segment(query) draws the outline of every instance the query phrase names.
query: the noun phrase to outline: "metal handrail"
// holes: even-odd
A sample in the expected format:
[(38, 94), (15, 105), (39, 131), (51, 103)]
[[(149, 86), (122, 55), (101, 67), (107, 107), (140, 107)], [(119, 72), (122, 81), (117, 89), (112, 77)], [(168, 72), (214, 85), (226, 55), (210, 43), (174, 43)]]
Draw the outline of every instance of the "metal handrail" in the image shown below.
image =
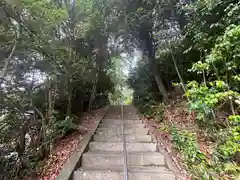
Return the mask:
[(121, 102), (121, 111), (122, 127), (122, 136), (123, 148), (124, 164), (124, 168), (123, 166), (124, 170), (124, 180), (128, 180), (128, 172), (127, 157), (126, 143), (125, 134), (125, 128), (124, 124), (123, 111), (123, 105)]

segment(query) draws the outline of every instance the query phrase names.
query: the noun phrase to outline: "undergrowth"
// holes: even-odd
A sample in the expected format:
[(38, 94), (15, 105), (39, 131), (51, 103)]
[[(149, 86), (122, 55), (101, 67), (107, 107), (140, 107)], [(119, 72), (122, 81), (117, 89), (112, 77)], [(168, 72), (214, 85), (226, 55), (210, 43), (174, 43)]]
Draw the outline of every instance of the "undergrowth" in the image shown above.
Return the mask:
[(228, 178), (229, 179), (239, 179), (239, 175), (240, 169), (236, 162), (232, 161), (232, 162), (228, 159), (233, 156), (236, 152), (236, 146), (228, 144), (228, 143), (233, 141), (228, 141), (225, 143), (217, 145), (216, 149), (209, 159), (207, 158), (205, 154), (201, 151), (197, 142), (196, 133), (192, 133), (185, 130), (181, 130), (176, 128), (172, 128), (171, 130), (172, 142), (176, 150), (180, 151), (184, 158), (186, 167), (192, 174), (194, 179), (213, 180), (224, 179)]
[[(237, 125), (239, 121), (239, 115), (229, 117), (229, 124), (231, 124), (231, 128), (224, 128), (216, 127), (216, 124), (212, 123), (205, 123), (205, 124), (198, 120), (195, 121), (196, 125), (198, 129), (186, 129), (184, 125), (176, 124), (172, 124), (164, 119), (164, 111), (165, 107), (161, 104), (160, 106), (155, 105), (151, 105), (145, 104), (142, 110), (145, 117), (155, 119), (160, 125), (159, 131), (170, 133), (171, 137), (171, 140), (174, 150), (182, 155), (183, 164), (188, 171), (190, 175), (193, 179), (211, 180), (228, 179), (234, 179), (238, 180), (240, 178), (239, 157), (239, 148), (240, 150), (239, 137), (240, 127)], [(203, 136), (205, 141), (212, 144), (213, 152), (209, 155), (204, 152), (202, 152), (200, 146), (198, 139), (199, 135)], [(160, 114), (161, 121), (159, 121), (158, 115)], [(143, 109), (146, 108), (146, 111)]]

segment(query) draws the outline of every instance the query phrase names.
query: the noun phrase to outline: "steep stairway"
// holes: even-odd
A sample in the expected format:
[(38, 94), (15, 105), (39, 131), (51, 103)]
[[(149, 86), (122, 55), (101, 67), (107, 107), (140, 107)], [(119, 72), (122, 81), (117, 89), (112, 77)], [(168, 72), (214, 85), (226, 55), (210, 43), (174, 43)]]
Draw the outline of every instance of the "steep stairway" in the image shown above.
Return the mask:
[[(84, 153), (82, 157), (80, 169), (75, 171), (73, 177), (74, 180), (123, 180), (124, 175), (123, 172), (124, 158), (122, 136), (121, 106), (114, 106), (109, 108), (109, 110), (103, 120), (89, 145), (89, 149), (88, 152)], [(164, 156), (156, 152), (156, 143), (148, 133), (148, 131), (142, 122), (138, 117), (136, 111), (133, 106), (124, 106), (124, 121), (127, 153), (128, 173), (129, 180), (174, 180), (175, 176), (167, 169)]]

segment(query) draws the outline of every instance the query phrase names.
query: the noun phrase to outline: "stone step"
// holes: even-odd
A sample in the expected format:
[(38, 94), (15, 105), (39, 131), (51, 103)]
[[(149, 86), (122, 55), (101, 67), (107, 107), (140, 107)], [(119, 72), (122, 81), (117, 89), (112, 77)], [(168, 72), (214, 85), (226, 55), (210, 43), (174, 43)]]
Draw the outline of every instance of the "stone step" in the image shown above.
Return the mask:
[[(124, 121), (125, 119), (134, 120), (139, 120), (140, 119), (137, 115), (135, 116), (132, 115), (128, 116), (123, 116)], [(120, 116), (105, 116), (104, 119), (116, 119), (120, 120), (123, 118)]]
[[(104, 124), (119, 124), (117, 125), (122, 124), (122, 121), (121, 120), (111, 119), (103, 119), (102, 122)], [(144, 123), (140, 120), (124, 120), (124, 124), (141, 124)]]
[(124, 119), (129, 119), (127, 118), (132, 119), (139, 119), (139, 116), (137, 115), (124, 115), (124, 117), (123, 115)]
[[(124, 162), (122, 136), (122, 127), (121, 106), (111, 106), (108, 112), (93, 137), (93, 141), (89, 143), (88, 151), (83, 154), (81, 158), (81, 168), (73, 173), (73, 180), (124, 180), (123, 166)], [(129, 176), (129, 180), (174, 180), (175, 176), (165, 167), (166, 165), (164, 156), (156, 152), (157, 146), (155, 138), (147, 135), (148, 131), (143, 122), (138, 116), (136, 109), (132, 106), (124, 106), (124, 117), (126, 144)]]
[(138, 115), (138, 112), (136, 110), (132, 110), (130, 111), (124, 111), (124, 114), (127, 115)]
[(121, 115), (117, 116), (104, 116), (104, 119), (122, 119), (121, 116)]
[[(89, 147), (89, 151), (109, 151), (116, 152), (123, 151), (123, 144), (119, 142), (90, 142)], [(156, 143), (126, 143), (126, 148), (128, 152), (155, 152), (156, 150)]]
[[(122, 142), (122, 135), (110, 134), (112, 135), (107, 134), (109, 135), (99, 134), (95, 134), (93, 138), (94, 141), (111, 142)], [(126, 142), (151, 142), (153, 141), (151, 136), (149, 135), (140, 135), (128, 134), (130, 135), (125, 135)]]
[[(171, 173), (171, 171), (164, 166), (128, 166), (128, 172), (136, 172), (153, 173)], [(87, 170), (92, 171), (92, 170), (99, 171), (106, 171), (106, 170), (110, 172), (123, 172), (123, 166), (113, 166), (113, 167), (106, 169), (107, 168), (102, 168), (100, 167), (96, 169), (97, 168), (81, 168), (77, 170), (84, 171), (89, 171)]]
[[(124, 178), (124, 174), (122, 170), (120, 171), (109, 171), (97, 170), (91, 169), (93, 170), (79, 170), (75, 171), (73, 176), (73, 180), (123, 180)], [(131, 167), (128, 174), (129, 180), (175, 180), (175, 176), (170, 172), (163, 168), (159, 170), (159, 167), (157, 172), (146, 172), (141, 168), (136, 167), (135, 171), (131, 171)], [(152, 168), (154, 167), (149, 167)]]
[[(144, 128), (145, 126), (145, 124), (125, 124), (125, 128), (132, 128), (130, 127), (137, 128)], [(108, 128), (119, 127), (119, 124), (111, 124), (101, 123), (99, 127)]]
[[(108, 116), (121, 116), (121, 111), (117, 111), (113, 112), (109, 112), (105, 115)], [(123, 112), (123, 116), (138, 116), (138, 113), (136, 112)]]
[[(96, 133), (101, 134), (122, 134), (122, 130), (121, 125), (120, 127), (108, 128), (98, 128), (96, 132)], [(148, 134), (148, 129), (146, 128), (125, 128), (124, 131), (125, 134), (141, 134), (145, 135)]]
[[(97, 168), (107, 169), (111, 169), (111, 167), (118, 166), (123, 166), (124, 162), (124, 157), (122, 152), (108, 153), (110, 152), (88, 152), (82, 155), (82, 167), (86, 169), (89, 168), (94, 168), (99, 169)], [(158, 153), (151, 152), (143, 153), (139, 152), (139, 153), (134, 152), (136, 153), (130, 153), (127, 155), (128, 165), (131, 166), (163, 166), (165, 165), (165, 161), (164, 156)]]

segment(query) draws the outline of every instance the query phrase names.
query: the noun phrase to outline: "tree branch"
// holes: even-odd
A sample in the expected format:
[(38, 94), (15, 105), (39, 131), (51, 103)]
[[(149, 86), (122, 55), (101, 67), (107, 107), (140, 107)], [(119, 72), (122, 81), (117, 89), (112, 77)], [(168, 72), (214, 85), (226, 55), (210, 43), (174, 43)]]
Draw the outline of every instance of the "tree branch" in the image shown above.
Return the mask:
[(12, 49), (8, 57), (5, 61), (4, 67), (1, 73), (0, 74), (0, 88), (1, 86), (3, 81), (7, 73), (7, 70), (11, 60), (16, 49), (17, 44), (17, 40), (15, 38), (14, 43)]

